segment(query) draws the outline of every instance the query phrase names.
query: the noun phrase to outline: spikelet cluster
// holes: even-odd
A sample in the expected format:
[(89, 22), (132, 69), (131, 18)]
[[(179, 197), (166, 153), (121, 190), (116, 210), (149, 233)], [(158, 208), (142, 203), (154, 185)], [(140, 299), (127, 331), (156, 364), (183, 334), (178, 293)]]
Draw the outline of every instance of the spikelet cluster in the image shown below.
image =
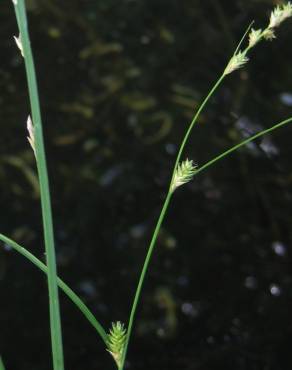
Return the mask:
[(225, 75), (229, 74), (238, 69), (248, 62), (248, 57), (246, 56), (246, 52), (242, 52), (240, 51), (234, 55), (233, 56), (230, 60), (224, 72)]
[(190, 181), (193, 177), (196, 171), (197, 167), (198, 166), (194, 165), (192, 160), (190, 160), (186, 159), (186, 160), (179, 164), (178, 165), (176, 169), (174, 174), (173, 179), (171, 186), (171, 190), (173, 193), (175, 189), (180, 186)]
[(290, 1), (286, 4), (278, 6), (271, 12), (269, 24), (264, 30), (260, 29), (254, 29), (252, 28), (248, 36), (249, 40), (248, 45), (244, 51), (238, 51), (233, 55), (224, 71), (224, 75), (229, 74), (238, 69), (244, 66), (249, 60), (247, 56), (248, 51), (256, 45), (260, 41), (263, 39), (268, 40), (272, 40), (276, 37), (275, 34), (275, 28), (279, 26), (282, 22), (288, 18), (292, 17), (292, 3)]
[(263, 30), (259, 29), (256, 30), (252, 28), (249, 34), (249, 48), (251, 48), (255, 46), (260, 40), (261, 38), (262, 31)]
[(107, 344), (108, 350), (113, 357), (118, 367), (119, 368), (121, 364), (122, 358), (127, 336), (127, 332), (124, 326), (124, 324), (119, 321), (113, 323), (108, 335), (108, 340)]
[(288, 4), (284, 4), (276, 7), (272, 12), (270, 18), (270, 22), (268, 28), (275, 28), (279, 26), (284, 20), (290, 17), (292, 17), (292, 3), (290, 2), (286, 3)]

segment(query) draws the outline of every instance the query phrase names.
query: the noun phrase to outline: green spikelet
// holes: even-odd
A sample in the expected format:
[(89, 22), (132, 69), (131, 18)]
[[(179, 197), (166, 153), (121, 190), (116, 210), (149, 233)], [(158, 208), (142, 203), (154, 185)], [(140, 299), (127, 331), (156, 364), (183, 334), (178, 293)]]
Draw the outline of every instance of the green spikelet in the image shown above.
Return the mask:
[(171, 186), (171, 190), (172, 192), (178, 187), (190, 181), (193, 177), (196, 171), (197, 167), (198, 166), (194, 165), (192, 160), (190, 160), (186, 159), (186, 160), (182, 162), (177, 166), (173, 179)]
[(108, 337), (108, 343), (107, 341), (108, 350), (111, 354), (113, 357), (118, 367), (122, 364), (121, 363), (124, 347), (125, 345), (127, 332), (124, 326), (124, 324), (119, 321), (115, 322), (117, 323), (112, 323), (112, 327), (109, 332)]

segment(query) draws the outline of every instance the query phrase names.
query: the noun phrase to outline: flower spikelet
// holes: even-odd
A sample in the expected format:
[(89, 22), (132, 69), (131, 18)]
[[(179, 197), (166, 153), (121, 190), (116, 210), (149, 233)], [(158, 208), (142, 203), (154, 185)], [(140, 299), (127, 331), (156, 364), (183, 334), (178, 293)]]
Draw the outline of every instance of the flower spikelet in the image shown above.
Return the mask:
[(174, 175), (171, 187), (171, 191), (173, 192), (176, 188), (190, 181), (193, 177), (196, 171), (197, 166), (193, 164), (193, 161), (187, 159), (180, 164), (178, 164), (178, 165)]
[(249, 59), (248, 58), (246, 55), (246, 52), (242, 52), (240, 51), (234, 55), (233, 56), (230, 60), (224, 72), (225, 75), (229, 74), (238, 69), (242, 67), (243, 67), (243, 65), (247, 63)]
[(262, 31), (261, 29), (256, 30), (252, 28), (250, 33), (249, 34), (249, 46), (250, 48), (255, 46), (260, 40), (261, 39)]
[(19, 37), (13, 36), (17, 46), (18, 47), (20, 51), (22, 56), (24, 57), (23, 47), (22, 44), (21, 37), (19, 34)]
[(286, 19), (290, 17), (292, 17), (292, 3), (290, 2), (289, 2), (286, 4), (281, 6), (277, 6), (272, 12), (270, 18), (270, 22), (268, 28), (273, 28), (277, 27)]
[(113, 357), (118, 367), (121, 365), (122, 358), (123, 352), (125, 345), (127, 336), (127, 332), (124, 326), (124, 324), (119, 321), (115, 322), (117, 323), (113, 323), (108, 335), (108, 343), (107, 341), (108, 350)]
[(268, 29), (264, 30), (263, 35), (264, 39), (270, 41), (271, 41), (276, 38), (276, 36), (273, 29), (267, 28)]
[(32, 123), (31, 117), (29, 115), (27, 121), (27, 126), (28, 134), (27, 138), (34, 152), (35, 152), (35, 142), (34, 127)]

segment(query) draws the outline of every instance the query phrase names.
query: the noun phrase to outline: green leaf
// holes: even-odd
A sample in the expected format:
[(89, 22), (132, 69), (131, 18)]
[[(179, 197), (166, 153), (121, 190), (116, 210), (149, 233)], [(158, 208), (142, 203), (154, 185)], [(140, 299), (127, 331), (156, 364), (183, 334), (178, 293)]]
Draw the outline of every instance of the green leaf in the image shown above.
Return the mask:
[[(91, 324), (96, 330), (106, 345), (108, 344), (107, 338), (108, 338), (106, 333), (102, 326), (96, 319), (92, 313), (89, 309), (84, 303), (71, 289), (68, 285), (59, 278), (57, 278), (58, 285), (63, 291), (79, 309)], [(26, 258), (36, 266), (47, 275), (48, 267), (27, 250), (14, 241), (0, 233), (0, 240), (12, 248)]]

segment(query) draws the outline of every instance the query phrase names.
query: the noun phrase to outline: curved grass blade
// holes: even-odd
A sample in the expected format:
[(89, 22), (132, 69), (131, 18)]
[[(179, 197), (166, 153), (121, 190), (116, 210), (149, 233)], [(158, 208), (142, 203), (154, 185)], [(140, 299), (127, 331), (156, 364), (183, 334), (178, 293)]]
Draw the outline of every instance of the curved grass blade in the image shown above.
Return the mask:
[[(58, 285), (63, 291), (72, 301), (79, 309), (91, 324), (96, 330), (105, 344), (107, 345), (107, 335), (101, 324), (98, 322), (93, 314), (80, 298), (74, 293), (68, 285), (59, 278), (57, 278)], [(0, 240), (6, 244), (26, 258), (47, 275), (48, 270), (47, 266), (43, 263), (31, 253), (23, 247), (14, 241), (0, 233)]]

